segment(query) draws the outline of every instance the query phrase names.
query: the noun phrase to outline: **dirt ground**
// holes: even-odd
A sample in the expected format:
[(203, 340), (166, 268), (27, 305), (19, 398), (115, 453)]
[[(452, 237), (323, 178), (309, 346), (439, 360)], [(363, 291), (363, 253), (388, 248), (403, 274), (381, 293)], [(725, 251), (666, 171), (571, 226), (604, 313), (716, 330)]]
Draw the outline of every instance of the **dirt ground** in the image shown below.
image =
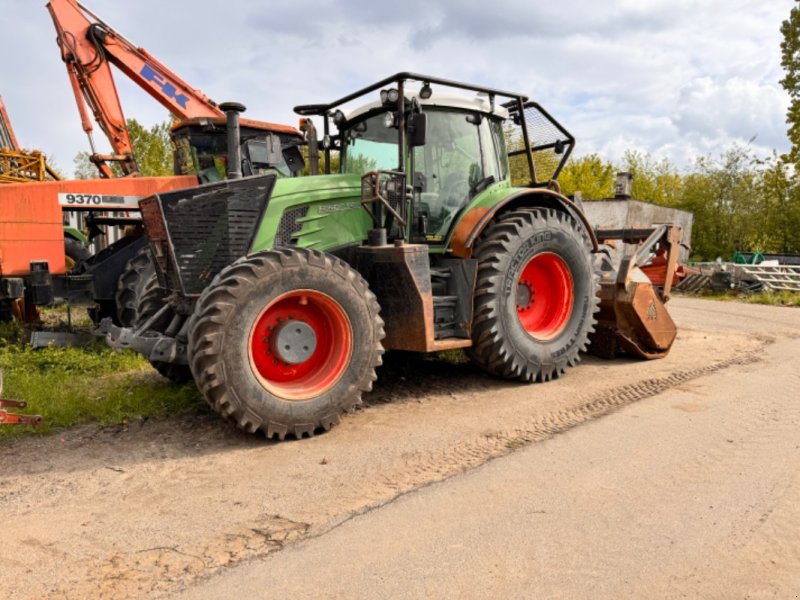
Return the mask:
[[(544, 441), (588, 438), (591, 428), (584, 425), (660, 395), (684, 394), (673, 402), (685, 414), (705, 411), (701, 402), (684, 393), (701, 382), (725, 396), (725, 374), (762, 370), (775, 347), (796, 357), (800, 332), (800, 310), (677, 298), (670, 305), (681, 332), (670, 356), (660, 361), (602, 361), (588, 357), (562, 379), (547, 384), (523, 385), (500, 381), (476, 372), (471, 366), (425, 360), (409, 355), (389, 355), (377, 386), (360, 409), (327, 434), (300, 441), (277, 443), (239, 433), (212, 414), (188, 419), (153, 419), (116, 428), (81, 428), (44, 438), (31, 438), (0, 444), (0, 503), (4, 524), (0, 530), (0, 598), (128, 598), (169, 596), (302, 541), (321, 540), (350, 521), (434, 484), (459, 477), (497, 458), (521, 453)], [(714, 480), (700, 460), (680, 464), (680, 477), (658, 470), (641, 458), (653, 433), (636, 427), (628, 441), (632, 449), (606, 465), (667, 487)], [(786, 465), (787, 439), (798, 448), (798, 393), (772, 410), (769, 422), (781, 422), (784, 409), (790, 426), (760, 429), (759, 458), (766, 464)], [(800, 573), (800, 503), (782, 503), (779, 523), (770, 523), (770, 511), (761, 512), (769, 526), (783, 531), (781, 568)], [(723, 437), (729, 424), (724, 413), (703, 423), (709, 440)], [(785, 473), (773, 491), (776, 504), (787, 490), (799, 488), (796, 470)], [(696, 534), (697, 522), (673, 523), (672, 535)], [(677, 441), (685, 434), (679, 421), (663, 421)], [(764, 560), (752, 577), (768, 577), (775, 564)], [(794, 371), (786, 370), (787, 386), (800, 392)], [(549, 460), (553, 470), (559, 469), (560, 454), (551, 450)], [(730, 561), (730, 576), (742, 577), (741, 566)], [(647, 495), (654, 514), (659, 514), (659, 500)], [(554, 521), (550, 526), (568, 531), (571, 524)], [(769, 380), (778, 388), (782, 385), (780, 373)], [(705, 436), (691, 440), (701, 451)], [(633, 545), (628, 560), (640, 560)], [(747, 494), (746, 485), (730, 493)], [(787, 368), (795, 362), (786, 355)]]

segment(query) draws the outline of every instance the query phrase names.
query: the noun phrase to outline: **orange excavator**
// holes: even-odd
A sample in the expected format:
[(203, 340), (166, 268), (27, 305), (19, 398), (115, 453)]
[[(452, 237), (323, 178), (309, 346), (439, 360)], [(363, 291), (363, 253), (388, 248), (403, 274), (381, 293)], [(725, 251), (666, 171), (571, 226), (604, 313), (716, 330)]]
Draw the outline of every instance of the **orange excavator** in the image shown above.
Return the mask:
[[(76, 0), (51, 0), (47, 5), (57, 32), (57, 40), (76, 99), (83, 127), (90, 140), (92, 162), (97, 165), (100, 179), (48, 181), (0, 186), (0, 320), (14, 314), (22, 317), (36, 315), (35, 306), (50, 304), (56, 297), (74, 304), (95, 305), (91, 314), (98, 319), (109, 316), (123, 324), (130, 323), (142, 277), (126, 277), (126, 273), (139, 269), (134, 260), (146, 245), (138, 209), (139, 198), (227, 177), (226, 113), (210, 98), (189, 85), (143, 49), (136, 47)], [(110, 65), (116, 67), (177, 117), (172, 133), (176, 148), (174, 177), (141, 177)], [(300, 146), (304, 144), (303, 134), (290, 126), (241, 118), (242, 161), (245, 173), (277, 172), (284, 176), (296, 176), (304, 169)], [(109, 226), (124, 228), (126, 235), (98, 253), (90, 256), (82, 232), (64, 228), (64, 211), (82, 211), (87, 228), (96, 233)], [(97, 153), (92, 135), (93, 127), (90, 113), (111, 144), (111, 154)], [(108, 211), (127, 211), (127, 216), (114, 216)], [(122, 176), (114, 178), (116, 163)]]
[[(80, 113), (83, 129), (87, 133), (92, 151), (92, 161), (98, 166), (101, 178), (113, 177), (109, 162), (120, 164), (123, 175), (136, 175), (138, 171), (130, 136), (114, 80), (111, 64), (117, 68), (144, 90), (179, 120), (174, 130), (193, 125), (220, 127), (224, 135), (225, 115), (218, 105), (201, 91), (190, 86), (144, 49), (134, 45), (88, 9), (74, 0), (51, 0), (47, 6), (55, 25), (59, 45)], [(298, 139), (300, 133), (291, 126), (241, 119), (242, 126), (275, 135)], [(93, 126), (87, 111), (87, 106), (111, 144), (113, 154), (105, 155), (96, 152), (92, 134)]]

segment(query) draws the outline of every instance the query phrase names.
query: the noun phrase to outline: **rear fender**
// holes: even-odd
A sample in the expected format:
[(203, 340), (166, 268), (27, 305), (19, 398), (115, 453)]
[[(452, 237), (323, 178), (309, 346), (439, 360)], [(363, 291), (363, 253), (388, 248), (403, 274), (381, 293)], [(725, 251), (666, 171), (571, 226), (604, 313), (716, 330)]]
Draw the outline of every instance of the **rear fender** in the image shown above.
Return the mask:
[(486, 226), (502, 213), (521, 208), (547, 208), (561, 211), (571, 215), (582, 226), (592, 247), (592, 252), (597, 252), (599, 248), (598, 242), (593, 230), (583, 212), (573, 201), (559, 193), (546, 189), (515, 189), (506, 197), (492, 205), (487, 206), (478, 201), (468, 208), (454, 229), (448, 246), (456, 257), (470, 258), (475, 243)]

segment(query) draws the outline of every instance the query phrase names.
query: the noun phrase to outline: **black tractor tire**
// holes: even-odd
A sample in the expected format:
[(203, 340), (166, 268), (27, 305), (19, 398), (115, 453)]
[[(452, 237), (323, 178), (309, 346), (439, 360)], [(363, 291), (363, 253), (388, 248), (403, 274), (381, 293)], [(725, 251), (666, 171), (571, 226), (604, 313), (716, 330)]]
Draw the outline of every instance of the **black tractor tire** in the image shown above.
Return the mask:
[(67, 271), (73, 271), (81, 262), (90, 258), (91, 254), (90, 249), (78, 240), (70, 237), (65, 237), (65, 255), (67, 259)]
[[(153, 271), (143, 287), (139, 303), (139, 307), (133, 327), (138, 328), (158, 312), (164, 305), (167, 294), (165, 290), (159, 286), (155, 273)], [(152, 366), (164, 377), (177, 384), (182, 384), (192, 380), (192, 374), (188, 364), (170, 363), (159, 361), (150, 361)], [(172, 313), (154, 325), (154, 332), (163, 333), (169, 324), (174, 313)]]
[[(561, 376), (568, 367), (576, 365), (580, 360), (580, 353), (585, 352), (596, 323), (595, 313), (599, 310), (599, 279), (587, 237), (581, 225), (568, 214), (550, 209), (520, 209), (506, 213), (487, 227), (478, 242), (475, 252), (479, 265), (474, 301), (473, 346), (466, 352), (475, 363), (488, 372), (504, 378), (528, 381), (548, 381)], [(539, 277), (537, 287), (523, 281), (523, 274), (534, 259), (558, 265), (556, 273), (569, 273), (560, 277), (561, 285), (550, 285), (552, 279)], [(530, 309), (537, 302), (536, 287), (539, 291), (540, 305), (552, 319), (543, 321), (554, 325), (540, 336), (535, 327), (530, 333), (523, 324), (523, 312)], [(571, 309), (563, 308), (560, 313), (549, 313), (546, 304), (569, 306), (571, 298)], [(559, 294), (565, 295), (563, 304), (552, 300), (560, 300)]]
[(131, 327), (136, 323), (140, 303), (146, 286), (155, 275), (155, 268), (149, 247), (145, 246), (138, 251), (127, 263), (118, 280), (115, 298), (118, 324), (124, 327)]
[[(219, 273), (197, 302), (189, 328), (189, 362), (199, 388), (214, 410), (248, 432), (263, 431), (267, 438), (284, 439), (289, 432), (299, 439), (321, 429), (328, 430), (338, 423), (342, 414), (360, 402), (362, 393), (370, 391), (377, 376), (375, 370), (382, 362), (384, 329), (377, 300), (360, 274), (343, 261), (329, 254), (303, 249), (277, 249), (242, 258)], [(321, 328), (314, 327), (313, 354), (302, 363), (296, 365), (298, 370), (317, 364), (307, 379), (295, 378), (286, 383), (263, 373), (269, 369), (293, 368), (282, 357), (271, 343), (277, 343), (280, 326), (290, 324), (315, 324), (309, 314), (274, 319), (286, 302), (294, 302), (327, 315), (323, 323), (335, 322), (340, 329), (324, 337)], [(321, 363), (315, 363), (319, 356), (326, 357)], [(324, 386), (315, 378), (324, 377)]]

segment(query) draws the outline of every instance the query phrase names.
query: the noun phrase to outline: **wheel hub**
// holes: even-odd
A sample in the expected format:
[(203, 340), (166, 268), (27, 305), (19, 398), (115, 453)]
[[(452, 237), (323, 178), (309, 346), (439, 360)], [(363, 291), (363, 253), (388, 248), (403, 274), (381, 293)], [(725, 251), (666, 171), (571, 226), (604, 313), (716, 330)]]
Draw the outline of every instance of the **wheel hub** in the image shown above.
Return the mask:
[(295, 365), (305, 362), (312, 356), (317, 346), (317, 337), (313, 328), (307, 322), (296, 320), (288, 320), (282, 322), (274, 329), (270, 338), (270, 345), (273, 354), (286, 364)]
[(524, 280), (519, 282), (517, 288), (516, 303), (518, 310), (523, 311), (528, 309), (534, 300), (533, 296), (535, 292), (528, 281)]
[(343, 308), (330, 296), (316, 290), (302, 289), (287, 292), (268, 303), (256, 318), (250, 334), (250, 355), (251, 365), (261, 384), (269, 391), (284, 400), (304, 400), (320, 395), (333, 387), (346, 370), (352, 353), (353, 328)]

